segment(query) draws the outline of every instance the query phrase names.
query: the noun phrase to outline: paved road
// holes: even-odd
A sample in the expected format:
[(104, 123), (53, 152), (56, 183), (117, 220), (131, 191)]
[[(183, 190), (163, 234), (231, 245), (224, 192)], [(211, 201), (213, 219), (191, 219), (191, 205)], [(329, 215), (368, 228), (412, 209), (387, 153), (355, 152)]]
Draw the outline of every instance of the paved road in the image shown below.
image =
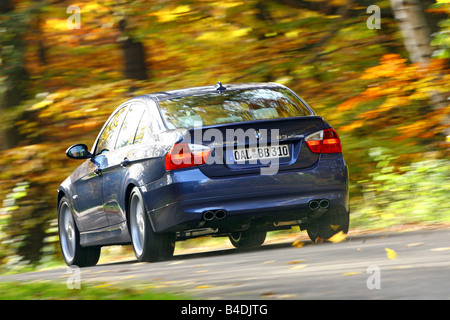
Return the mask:
[[(307, 240), (302, 247), (294, 247), (291, 242), (265, 245), (256, 251), (240, 252), (234, 249), (219, 250), (200, 253), (175, 255), (171, 260), (150, 264), (133, 261), (106, 264), (81, 269), (81, 284), (91, 281), (108, 283), (121, 282), (133, 282), (163, 290), (187, 294), (200, 299), (362, 299), (450, 299), (450, 229), (426, 230), (401, 233), (392, 233), (349, 236), (344, 242), (336, 243), (313, 244)], [(31, 281), (36, 280), (56, 280), (66, 282), (71, 275), (65, 267), (61, 269), (0, 277), (0, 281), (15, 280)]]

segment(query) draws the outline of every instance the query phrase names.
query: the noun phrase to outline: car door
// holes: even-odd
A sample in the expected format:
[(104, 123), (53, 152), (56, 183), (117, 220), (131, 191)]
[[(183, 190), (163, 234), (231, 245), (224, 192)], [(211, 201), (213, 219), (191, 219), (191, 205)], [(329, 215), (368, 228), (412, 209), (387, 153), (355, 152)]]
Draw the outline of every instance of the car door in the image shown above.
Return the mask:
[(85, 162), (81, 178), (77, 180), (75, 184), (76, 194), (76, 199), (75, 204), (79, 213), (83, 227), (83, 231), (92, 230), (103, 228), (109, 225), (104, 208), (103, 191), (103, 168), (108, 167), (108, 155), (115, 143), (118, 131), (125, 115), (126, 107), (124, 107), (115, 112), (108, 121), (102, 130), (94, 146), (93, 157)]
[(133, 102), (130, 105), (117, 137), (114, 149), (108, 155), (108, 162), (106, 166), (102, 168), (103, 195), (104, 207), (110, 225), (115, 225), (123, 222), (126, 218), (126, 211), (124, 197), (127, 185), (126, 184), (129, 174), (129, 170), (136, 158), (133, 145), (137, 130), (143, 114), (146, 110), (146, 106), (138, 102)]
[(94, 161), (86, 160), (79, 168), (77, 171), (78, 175), (77, 179), (73, 183), (74, 192), (73, 197), (73, 202), (75, 209), (79, 216), (81, 222), (80, 231), (86, 231), (106, 227), (108, 224), (103, 208), (102, 189), (102, 182), (97, 170), (98, 166)]

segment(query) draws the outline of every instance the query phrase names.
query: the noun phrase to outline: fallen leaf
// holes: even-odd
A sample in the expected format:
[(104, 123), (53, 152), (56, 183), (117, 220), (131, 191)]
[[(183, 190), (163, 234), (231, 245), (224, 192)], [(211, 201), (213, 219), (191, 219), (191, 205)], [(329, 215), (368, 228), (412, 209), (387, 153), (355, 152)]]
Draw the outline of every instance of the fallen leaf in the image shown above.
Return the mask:
[(328, 241), (335, 243), (338, 243), (346, 240), (347, 235), (342, 231), (340, 231), (328, 239)]
[(305, 244), (305, 242), (298, 240), (297, 240), (291, 245), (297, 248), (300, 248), (304, 246)]
[(386, 254), (387, 252), (387, 257), (392, 260), (395, 259), (396, 259), (397, 255), (396, 251), (392, 249), (388, 248), (385, 248)]
[(332, 231), (337, 231), (339, 229), (340, 225), (330, 225), (330, 227), (334, 230)]
[(302, 260), (295, 260), (293, 261), (287, 262), (287, 264), (297, 264), (305, 262)]
[(199, 285), (201, 286), (197, 286), (196, 289), (202, 289), (209, 288), (212, 286), (208, 285)]
[(346, 272), (348, 273), (344, 273), (343, 276), (347, 276), (352, 275), (361, 274), (361, 272)]

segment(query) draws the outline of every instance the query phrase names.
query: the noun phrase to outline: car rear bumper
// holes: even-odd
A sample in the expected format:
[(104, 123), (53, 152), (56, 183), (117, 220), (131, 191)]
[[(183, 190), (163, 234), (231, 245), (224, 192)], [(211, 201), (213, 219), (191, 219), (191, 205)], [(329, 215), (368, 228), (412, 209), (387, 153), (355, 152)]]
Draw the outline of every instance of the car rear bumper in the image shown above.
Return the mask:
[[(307, 169), (284, 171), (280, 171), (274, 175), (244, 175), (220, 178), (208, 178), (197, 168), (175, 171), (168, 171), (161, 179), (140, 188), (142, 193), (153, 229), (157, 232), (171, 232), (184, 231), (202, 227), (215, 227), (227, 232), (246, 228), (250, 224), (276, 223), (286, 221), (307, 219), (315, 217), (337, 208), (342, 208), (348, 212), (348, 174), (347, 167), (341, 155), (322, 155), (315, 165)], [(220, 210), (226, 211), (226, 216), (222, 219), (204, 220), (203, 215), (206, 210)], [(311, 210), (308, 205), (310, 201), (324, 199), (329, 200), (329, 207), (325, 209)]]

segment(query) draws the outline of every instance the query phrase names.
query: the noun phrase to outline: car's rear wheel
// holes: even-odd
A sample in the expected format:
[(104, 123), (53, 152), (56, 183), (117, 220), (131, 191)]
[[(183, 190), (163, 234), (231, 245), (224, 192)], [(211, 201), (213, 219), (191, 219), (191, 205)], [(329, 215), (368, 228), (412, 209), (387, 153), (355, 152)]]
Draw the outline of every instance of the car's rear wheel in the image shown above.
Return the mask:
[(347, 234), (349, 227), (349, 213), (342, 209), (343, 210), (336, 209), (335, 212), (330, 212), (321, 217), (317, 219), (311, 220), (306, 230), (312, 242), (316, 242), (319, 239), (326, 241), (339, 232), (343, 232), (343, 234)]
[(130, 231), (132, 240), (132, 244), (136, 257), (139, 262), (152, 262), (164, 260), (169, 258), (173, 255), (175, 244), (175, 235), (167, 233), (158, 233), (154, 232), (147, 215), (142, 197), (138, 189), (134, 188), (130, 196), (129, 215), (130, 221)]
[(233, 246), (240, 249), (244, 249), (255, 248), (261, 246), (264, 242), (266, 237), (267, 231), (246, 230), (246, 231), (230, 233), (229, 236), (230, 241)]
[(75, 223), (69, 203), (66, 197), (62, 197), (59, 204), (58, 211), (58, 226), (60, 245), (64, 260), (68, 266), (73, 266), (84, 267), (96, 265), (100, 257), (101, 247), (97, 246), (81, 247), (80, 242), (80, 236), (79, 231)]

